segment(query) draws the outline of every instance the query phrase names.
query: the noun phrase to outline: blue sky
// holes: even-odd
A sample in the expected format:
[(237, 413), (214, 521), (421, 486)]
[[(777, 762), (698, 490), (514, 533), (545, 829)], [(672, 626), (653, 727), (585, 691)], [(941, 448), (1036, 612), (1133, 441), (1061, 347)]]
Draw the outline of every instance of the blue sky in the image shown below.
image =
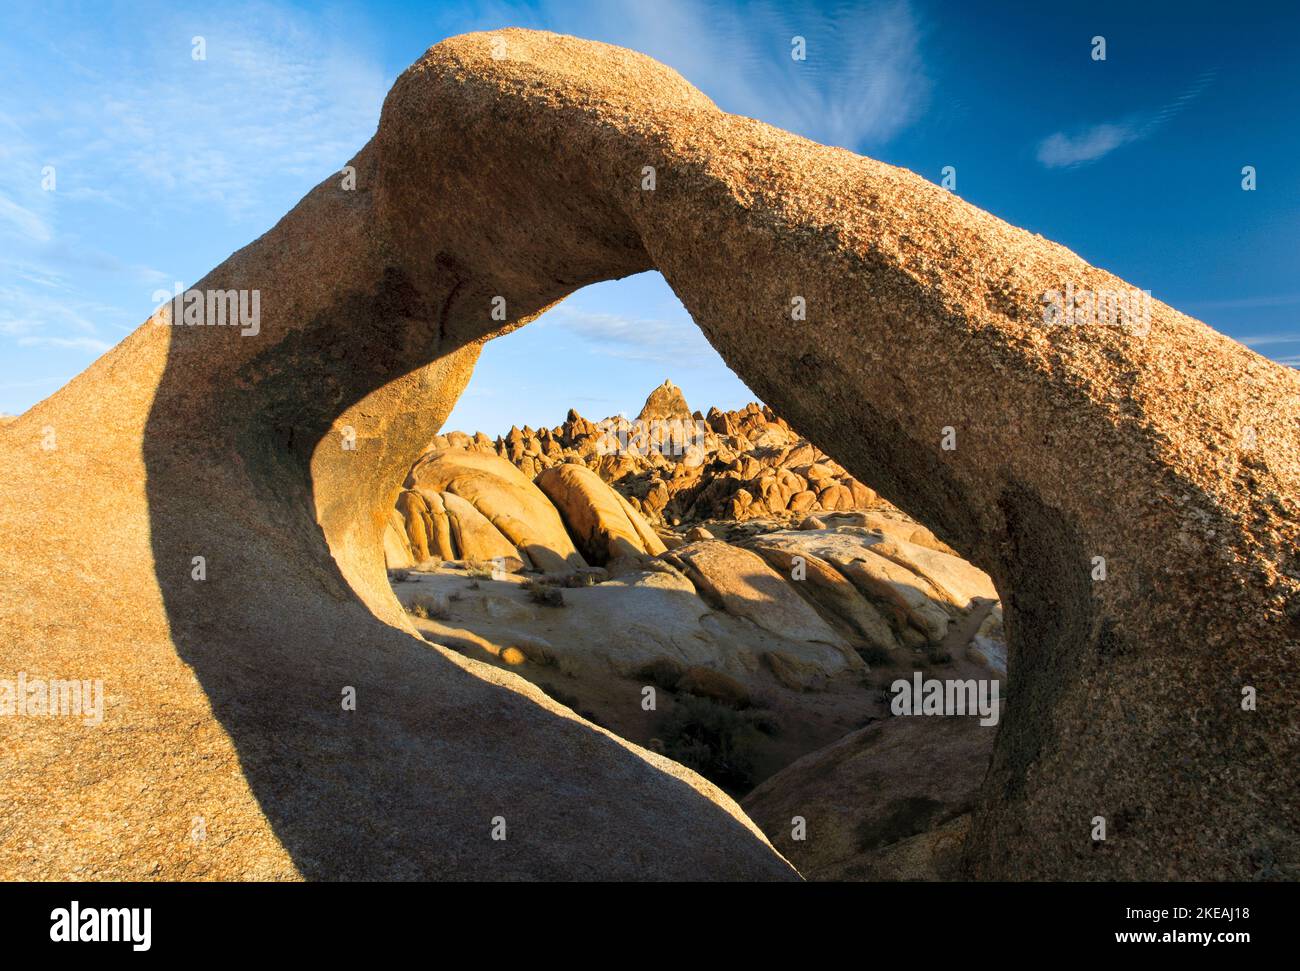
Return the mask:
[[(674, 66), (724, 108), (915, 170), (935, 182), (953, 165), (957, 194), (1007, 220), (1052, 239), (1278, 361), (1300, 366), (1300, 4), (1157, 3), (998, 4), (973, 2), (709, 3), (701, 0), (405, 3), (59, 3), (6, 0), (0, 18), (0, 412), (19, 413), (51, 393), (149, 316), (157, 290), (190, 283), (271, 225), (370, 137), (390, 82), (429, 45), (453, 33), (511, 25), (546, 28), (633, 47)], [(737, 407), (753, 397), (712, 351), (657, 273), (587, 288), (530, 326), (491, 344), (448, 426), (497, 433), (514, 424), (557, 424), (571, 405), (591, 417), (637, 410), (650, 388), (670, 376), (695, 407)], [(807, 38), (807, 60), (789, 57), (794, 35)], [(1255, 166), (1257, 190), (1243, 192), (1241, 169)], [(206, 61), (191, 57), (194, 36), (206, 39)], [(1106, 38), (1106, 60), (1092, 59), (1094, 36)]]

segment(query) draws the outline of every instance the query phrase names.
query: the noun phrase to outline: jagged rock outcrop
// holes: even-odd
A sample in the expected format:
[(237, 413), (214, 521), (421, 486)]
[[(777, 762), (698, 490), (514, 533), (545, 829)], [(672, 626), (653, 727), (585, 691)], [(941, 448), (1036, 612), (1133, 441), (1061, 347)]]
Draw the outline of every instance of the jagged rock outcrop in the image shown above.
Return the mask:
[(714, 408), (698, 419), (690, 410), (679, 388), (667, 381), (650, 393), (637, 420), (615, 417), (592, 423), (571, 409), (564, 423), (552, 429), (513, 428), (493, 443), (484, 433), (453, 432), (435, 437), (434, 447), (454, 445), (480, 451), (495, 451), (531, 478), (558, 464), (584, 465), (618, 490), (650, 523), (752, 518), (888, 506), (882, 499), (813, 445), (800, 438), (771, 408), (754, 403), (731, 413)]
[[(908, 172), (723, 112), (676, 73), (634, 52), (545, 33), (508, 30), (445, 40), (396, 80), (374, 139), (350, 161), (356, 185), (331, 175), (272, 229), (198, 281), (197, 289), (259, 289), (265, 296), (257, 334), (150, 320), (55, 395), (0, 430), (0, 669), (95, 675), (106, 682), (108, 729), (91, 732), (68, 719), (14, 719), (0, 755), (7, 804), (0, 874), (9, 877), (783, 878), (792, 871), (731, 800), (692, 772), (599, 730), (515, 677), (421, 641), (392, 594), (382, 563), (383, 532), (410, 463), (433, 438), (468, 379), (482, 340), (523, 324), (581, 286), (657, 267), (729, 366), (806, 437), (989, 574), (1004, 597), (1012, 696), (973, 810), (962, 873), (995, 878), (1258, 878), (1300, 874), (1295, 739), (1300, 733), (1300, 377), (1155, 300), (1142, 326), (1045, 324), (1044, 294), (1128, 290), (1124, 281)], [(75, 621), (54, 575), (72, 563), (79, 581)], [(1111, 819), (1104, 846), (1089, 839), (1094, 816)], [(112, 543), (86, 543), (87, 521), (111, 533)], [(511, 826), (508, 841), (489, 839), (495, 815)], [(188, 839), (196, 815), (218, 839)], [(808, 319), (790, 319), (798, 295)]]
[(652, 391), (637, 418), (639, 422), (662, 421), (690, 422), (694, 418), (681, 390), (668, 379), (663, 384)]
[[(475, 454), (460, 461), (475, 467), (486, 464), (518, 486), (518, 478), (491, 463), (494, 455), (509, 462), (542, 489), (554, 503), (581, 554), (597, 566), (619, 558), (660, 553), (673, 539), (664, 518), (677, 522), (704, 519), (752, 520), (776, 515), (791, 523), (807, 512), (827, 513), (836, 510), (878, 510), (870, 516), (863, 512), (855, 523), (887, 521), (892, 529), (907, 519), (795, 433), (769, 409), (753, 404), (733, 413), (710, 409), (710, 422), (725, 431), (699, 433), (709, 423), (692, 415), (680, 389), (667, 380), (651, 392), (635, 422), (613, 417), (594, 424), (571, 410), (564, 424), (553, 429), (516, 426), (495, 442), (483, 433), (452, 431), (435, 436), (429, 455), (442, 462), (462, 451)], [(407, 492), (397, 502), (408, 534), (403, 542), (401, 530), (385, 532), (389, 567), (417, 565), (426, 554), (454, 560), (462, 555), (455, 548), (433, 543), (431, 531), (440, 520), (432, 508), (439, 501), (426, 482), (424, 492), (430, 511), (412, 515)], [(924, 527), (909, 523), (908, 530), (937, 543)], [(525, 569), (533, 568), (525, 550), (517, 554)], [(534, 496), (520, 516), (537, 507)]]

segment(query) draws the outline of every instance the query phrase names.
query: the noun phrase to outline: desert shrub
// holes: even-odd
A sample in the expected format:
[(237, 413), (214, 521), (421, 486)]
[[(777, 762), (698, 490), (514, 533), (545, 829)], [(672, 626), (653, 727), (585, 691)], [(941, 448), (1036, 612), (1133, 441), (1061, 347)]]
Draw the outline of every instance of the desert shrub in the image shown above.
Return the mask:
[(390, 583), (396, 583), (409, 581), (410, 576), (410, 569), (388, 569), (388, 576)]
[(565, 604), (562, 590), (543, 579), (528, 579), (523, 586), (532, 601), (540, 605), (550, 607), (563, 607)]
[(406, 608), (408, 613), (420, 619), (431, 620), (449, 620), (451, 615), (446, 601), (439, 597), (421, 594), (413, 598)]
[(773, 737), (781, 734), (781, 725), (779, 717), (773, 711), (757, 708), (751, 708), (744, 715), (756, 730), (766, 736)]
[(935, 665), (943, 665), (951, 663), (953, 659), (950, 652), (938, 645), (927, 645), (925, 652), (928, 662)]
[(489, 560), (469, 559), (465, 561), (465, 569), (470, 577), (478, 579), (492, 579), (497, 568), (496, 564)]
[(757, 745), (762, 743), (762, 734), (756, 724), (756, 712), (738, 711), (707, 699), (683, 694), (661, 720), (657, 735), (663, 742), (665, 755), (693, 769), (716, 784), (732, 791), (745, 791), (752, 787)]
[(748, 708), (751, 700), (748, 688), (735, 678), (721, 671), (704, 666), (692, 666), (685, 671), (676, 686), (677, 690), (708, 699), (733, 708)]
[(568, 573), (545, 573), (525, 583), (538, 583), (550, 586), (566, 588), (580, 588), (594, 586), (598, 579), (590, 572), (584, 571), (575, 571)]

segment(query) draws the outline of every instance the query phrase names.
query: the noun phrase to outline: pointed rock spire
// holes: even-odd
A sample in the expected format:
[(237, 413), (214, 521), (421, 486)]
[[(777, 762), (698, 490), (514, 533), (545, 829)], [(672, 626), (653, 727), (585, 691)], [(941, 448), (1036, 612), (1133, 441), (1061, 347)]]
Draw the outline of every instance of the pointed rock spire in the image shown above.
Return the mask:
[(667, 379), (663, 384), (654, 389), (648, 397), (637, 419), (644, 421), (656, 419), (677, 419), (690, 421), (692, 414), (680, 389)]

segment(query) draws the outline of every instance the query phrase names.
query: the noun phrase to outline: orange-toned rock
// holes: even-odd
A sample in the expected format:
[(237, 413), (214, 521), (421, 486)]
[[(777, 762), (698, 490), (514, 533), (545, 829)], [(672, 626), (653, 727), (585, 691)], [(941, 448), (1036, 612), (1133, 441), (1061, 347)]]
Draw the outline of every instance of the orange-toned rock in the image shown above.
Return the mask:
[(520, 549), (469, 501), (454, 493), (448, 492), (442, 496), (449, 523), (450, 531), (458, 559), (470, 561), (501, 561), (507, 570), (512, 570), (511, 561), (517, 561), (522, 568), (530, 569), (535, 566), (529, 555)]
[(430, 552), (444, 560), (455, 559), (461, 556), (452, 541), (451, 526), (442, 494), (432, 490), (424, 490), (417, 488), (415, 492), (424, 500), (427, 511), (427, 519), (426, 526)]
[[(415, 464), (407, 478), (408, 487), (454, 494), (470, 504), (538, 569), (550, 572), (565, 572), (587, 565), (574, 546), (556, 509), (543, 493), (514, 465), (494, 455), (452, 447), (428, 453)], [(461, 529), (466, 529), (462, 515)]]
[(544, 471), (537, 477), (536, 484), (555, 506), (576, 543), (589, 562), (600, 566), (620, 557), (653, 556), (665, 551), (666, 547), (643, 517), (618, 493), (587, 468), (573, 464), (562, 464)]
[(403, 519), (405, 530), (413, 557), (418, 562), (430, 559), (428, 531), (429, 514), (424, 500), (419, 494), (406, 489), (398, 497), (396, 508)]
[(692, 414), (680, 389), (669, 380), (665, 382), (651, 393), (638, 416), (638, 421), (645, 422), (657, 420), (674, 420), (688, 422), (692, 420)]
[(786, 652), (791, 661), (786, 670), (794, 670), (800, 687), (812, 686), (814, 679), (863, 667), (862, 662), (841, 637), (796, 591), (756, 553), (716, 540), (703, 540), (684, 545), (664, 554), (663, 558), (684, 572), (705, 600), (734, 616), (746, 618), (757, 626), (787, 639), (792, 644)]
[(819, 493), (818, 500), (822, 509), (830, 511), (851, 509), (853, 505), (853, 497), (851, 491), (838, 483), (826, 487)]
[(813, 553), (809, 547), (759, 537), (747, 544), (774, 569), (789, 579), (792, 587), (810, 601), (834, 622), (841, 624), (849, 636), (862, 639), (868, 646), (891, 652), (900, 647), (884, 616), (857, 588), (848, 578), (829, 563)]

